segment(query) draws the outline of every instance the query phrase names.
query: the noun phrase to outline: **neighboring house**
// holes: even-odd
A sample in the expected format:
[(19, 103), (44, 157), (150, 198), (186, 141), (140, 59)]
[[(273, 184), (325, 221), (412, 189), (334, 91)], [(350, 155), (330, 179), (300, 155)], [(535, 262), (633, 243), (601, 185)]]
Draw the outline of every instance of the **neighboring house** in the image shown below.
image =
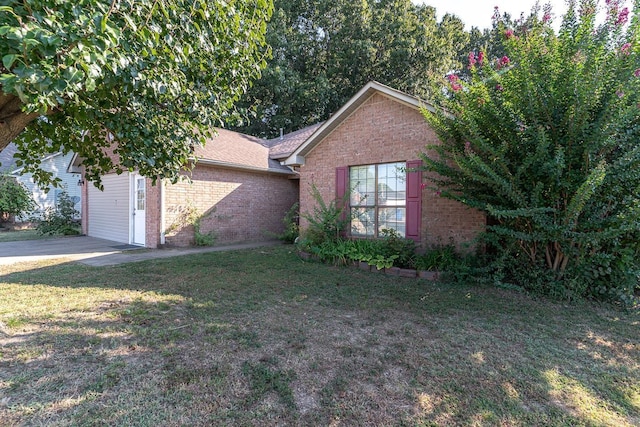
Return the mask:
[[(298, 199), (298, 185), (297, 174), (270, 157), (270, 142), (219, 128), (217, 136), (209, 140), (204, 147), (196, 146), (194, 154), (199, 160), (191, 173), (186, 174), (191, 180), (174, 184), (158, 182), (154, 187), (149, 179), (134, 173), (109, 174), (102, 177), (103, 191), (98, 190), (92, 183), (84, 183), (84, 190), (82, 227), (85, 234), (114, 241), (154, 248), (160, 245), (185, 246), (194, 243), (194, 221), (198, 220), (202, 235), (213, 231), (217, 244), (263, 240), (283, 231), (282, 220), (285, 214)], [(81, 171), (82, 159), (76, 156), (68, 167), (73, 171)]]
[(37, 206), (36, 210), (32, 216), (39, 219), (47, 208), (55, 208), (59, 197), (62, 192), (66, 191), (71, 199), (75, 202), (75, 207), (81, 215), (81, 189), (78, 184), (81, 176), (77, 173), (69, 173), (66, 168), (74, 154), (70, 153), (66, 154), (59, 152), (46, 155), (41, 161), (40, 168), (53, 174), (53, 177), (61, 179), (60, 183), (56, 188), (52, 185), (44, 187), (35, 184), (31, 173), (22, 174), (24, 168), (16, 168), (13, 158), (14, 154), (18, 152), (16, 145), (11, 143), (2, 151), (0, 161), (3, 167), (7, 163), (9, 169), (3, 171), (17, 178), (32, 194), (33, 199)]
[(17, 146), (13, 143), (8, 144), (0, 153), (0, 174), (8, 174), (15, 169), (15, 162), (14, 155), (18, 152)]
[[(382, 229), (392, 229), (425, 247), (453, 242), (459, 245), (472, 240), (485, 226), (485, 218), (480, 212), (472, 210), (457, 202), (444, 198), (424, 185), (423, 173), (416, 169), (421, 166), (420, 155), (428, 144), (437, 144), (439, 140), (422, 115), (420, 108), (432, 108), (429, 104), (409, 95), (372, 81), (362, 89), (328, 120), (319, 126), (283, 163), (296, 168), (300, 175), (300, 212), (312, 212), (315, 202), (311, 194), (312, 184), (317, 188), (325, 201), (345, 199), (352, 218), (348, 233), (354, 237), (376, 237), (382, 235)], [(302, 217), (301, 228), (307, 225)]]

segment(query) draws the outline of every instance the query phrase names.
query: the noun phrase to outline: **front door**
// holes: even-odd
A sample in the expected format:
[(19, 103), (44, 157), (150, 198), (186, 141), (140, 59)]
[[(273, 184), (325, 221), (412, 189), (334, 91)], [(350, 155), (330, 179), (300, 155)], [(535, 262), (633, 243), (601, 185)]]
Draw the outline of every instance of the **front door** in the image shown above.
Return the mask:
[(146, 212), (146, 199), (145, 178), (139, 175), (133, 175), (133, 187), (132, 201), (133, 213), (132, 211), (133, 219), (133, 243), (135, 244), (145, 246)]

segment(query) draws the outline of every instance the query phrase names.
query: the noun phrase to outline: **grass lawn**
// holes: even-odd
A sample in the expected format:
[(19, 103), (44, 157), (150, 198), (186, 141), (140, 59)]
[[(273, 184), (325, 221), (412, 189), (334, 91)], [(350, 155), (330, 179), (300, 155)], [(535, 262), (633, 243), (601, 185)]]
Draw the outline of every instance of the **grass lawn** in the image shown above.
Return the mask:
[(640, 424), (640, 313), (624, 313), (605, 306), (556, 303), (501, 289), (425, 282), (300, 261), (288, 246), (254, 250), (205, 254), (102, 268), (55, 262), (0, 266), (0, 425), (234, 425), (395, 425), (418, 426), (453, 425), (539, 425), (632, 426)]
[(16, 231), (10, 230), (0, 229), (0, 243), (3, 242), (17, 241), (34, 240), (43, 239), (51, 236), (43, 236), (37, 233), (37, 231), (33, 229), (21, 230)]

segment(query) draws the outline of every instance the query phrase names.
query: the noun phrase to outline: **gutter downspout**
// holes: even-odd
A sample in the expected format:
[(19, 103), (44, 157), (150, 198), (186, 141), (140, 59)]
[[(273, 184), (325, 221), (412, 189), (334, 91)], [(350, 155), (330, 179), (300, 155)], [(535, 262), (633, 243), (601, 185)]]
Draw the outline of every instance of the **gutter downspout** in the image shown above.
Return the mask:
[(160, 184), (160, 240), (160, 244), (163, 245), (165, 244), (165, 235), (166, 231), (165, 226), (165, 183), (164, 179), (161, 179)]

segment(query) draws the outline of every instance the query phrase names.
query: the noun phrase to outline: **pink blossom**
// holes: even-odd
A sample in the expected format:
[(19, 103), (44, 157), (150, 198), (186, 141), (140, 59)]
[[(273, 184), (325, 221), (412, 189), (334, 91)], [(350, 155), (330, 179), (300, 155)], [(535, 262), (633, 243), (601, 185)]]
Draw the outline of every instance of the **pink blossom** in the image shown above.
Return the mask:
[(618, 98), (623, 98), (625, 94), (622, 90), (618, 90), (617, 92), (616, 90), (616, 96), (617, 94)]
[(638, 69), (636, 69), (633, 74), (634, 74), (635, 77), (640, 77), (640, 68)]
[(505, 37), (508, 39), (512, 38), (514, 35), (514, 31), (511, 29), (507, 29), (505, 32)]
[(504, 89), (502, 85), (498, 84), (495, 87), (496, 90), (499, 91), (503, 91)]
[(471, 143), (468, 141), (466, 141), (465, 144), (465, 149), (466, 151), (470, 150), (471, 146)]
[(622, 9), (622, 10), (619, 14), (616, 23), (616, 25), (621, 25), (625, 24), (628, 20), (629, 11), (627, 7), (626, 7)]
[(469, 64), (469, 69), (472, 69), (476, 62), (476, 58), (473, 52), (470, 52), (468, 56)]
[(462, 85), (459, 83), (459, 79), (457, 75), (453, 74), (449, 74), (447, 77), (450, 83), (451, 88), (454, 92), (458, 92), (462, 89)]
[(439, 190), (435, 192), (436, 196), (440, 197), (441, 195), (441, 190), (440, 192)]
[(620, 52), (623, 54), (628, 56), (631, 52), (630, 53), (631, 45), (630, 43), (626, 43), (621, 47)]
[(551, 14), (548, 12), (546, 12), (543, 16), (542, 20), (544, 24), (545, 23), (549, 22), (551, 19)]
[(497, 69), (500, 69), (504, 67), (509, 65), (510, 61), (510, 60), (507, 56), (503, 56), (498, 62), (497, 65)]
[(479, 66), (482, 66), (483, 64), (485, 55), (483, 51), (480, 51), (477, 58)]
[(427, 186), (426, 183), (421, 183), (421, 190), (424, 190), (426, 187)]

